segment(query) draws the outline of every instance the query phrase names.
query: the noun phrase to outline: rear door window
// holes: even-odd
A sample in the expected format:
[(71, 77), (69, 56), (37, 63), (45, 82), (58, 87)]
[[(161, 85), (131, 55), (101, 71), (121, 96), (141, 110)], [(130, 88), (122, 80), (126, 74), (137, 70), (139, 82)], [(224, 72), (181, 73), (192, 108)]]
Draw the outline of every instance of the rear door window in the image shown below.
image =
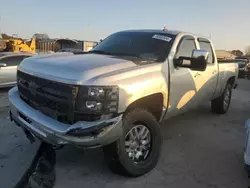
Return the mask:
[(210, 42), (206, 41), (199, 40), (199, 43), (200, 49), (205, 50), (209, 52), (208, 62), (209, 64), (213, 64), (214, 62), (214, 56), (211, 44)]

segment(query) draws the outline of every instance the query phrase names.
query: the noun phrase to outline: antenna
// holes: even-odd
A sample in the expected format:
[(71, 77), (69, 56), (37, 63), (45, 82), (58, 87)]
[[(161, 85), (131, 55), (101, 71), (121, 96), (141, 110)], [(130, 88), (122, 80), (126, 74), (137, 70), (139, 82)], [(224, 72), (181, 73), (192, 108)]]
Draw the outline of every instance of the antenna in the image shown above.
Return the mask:
[(164, 26), (163, 31), (167, 32), (168, 30), (167, 26)]
[(212, 39), (211, 33), (209, 33), (209, 38)]

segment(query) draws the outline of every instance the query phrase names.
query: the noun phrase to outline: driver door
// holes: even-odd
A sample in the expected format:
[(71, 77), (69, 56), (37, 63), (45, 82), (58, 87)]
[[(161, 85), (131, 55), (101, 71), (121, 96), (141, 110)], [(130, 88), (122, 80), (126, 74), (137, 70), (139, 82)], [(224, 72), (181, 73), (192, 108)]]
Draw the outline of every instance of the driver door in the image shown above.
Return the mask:
[(184, 36), (180, 41), (178, 45), (174, 56), (172, 60), (170, 58), (169, 62), (172, 67), (170, 73), (170, 88), (168, 112), (166, 115), (166, 118), (182, 113), (188, 110), (188, 109), (196, 107), (199, 103), (204, 101), (204, 99), (208, 99), (210, 96), (207, 92), (209, 88), (207, 86), (207, 70), (203, 71), (193, 70), (188, 68), (191, 64), (191, 60), (185, 60), (181, 61), (182, 65), (186, 65), (187, 67), (181, 66), (175, 66), (175, 60), (178, 60), (180, 56), (191, 58), (193, 54), (193, 51), (197, 49), (198, 44), (196, 40), (193, 36)]
[[(196, 92), (194, 76), (197, 72), (185, 67), (176, 67), (174, 64), (174, 59), (178, 59), (181, 56), (187, 57), (191, 57), (192, 55), (193, 50), (197, 49), (196, 46), (195, 38), (191, 36), (184, 36), (180, 41), (178, 45), (174, 56), (173, 59), (169, 59), (170, 69), (170, 89), (169, 98), (168, 113), (166, 114), (166, 118), (168, 118), (184, 112), (186, 111), (194, 105), (194, 101), (196, 94)], [(190, 61), (186, 60), (185, 60), (181, 63), (187, 65), (191, 63)]]

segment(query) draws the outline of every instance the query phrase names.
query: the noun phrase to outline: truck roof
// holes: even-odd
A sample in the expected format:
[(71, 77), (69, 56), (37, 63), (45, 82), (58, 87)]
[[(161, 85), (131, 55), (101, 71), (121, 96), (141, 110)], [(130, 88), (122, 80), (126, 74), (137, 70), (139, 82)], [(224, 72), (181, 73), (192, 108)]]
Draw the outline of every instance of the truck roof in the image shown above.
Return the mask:
[(191, 35), (195, 37), (203, 38), (209, 40), (209, 38), (208, 37), (196, 34), (182, 31), (176, 30), (170, 30), (166, 31), (157, 29), (153, 30), (155, 29), (138, 29), (134, 30), (129, 30), (119, 31), (122, 32), (142, 32), (157, 33), (169, 34), (177, 36), (177, 35), (182, 34)]
[(157, 29), (159, 30), (154, 29), (156, 30), (150, 29), (137, 29), (135, 30), (129, 30), (119, 31), (122, 32), (143, 32), (147, 33), (145, 32), (152, 33), (166, 33), (174, 35), (179, 35), (177, 34), (181, 33), (181, 31), (173, 30), (165, 31)]

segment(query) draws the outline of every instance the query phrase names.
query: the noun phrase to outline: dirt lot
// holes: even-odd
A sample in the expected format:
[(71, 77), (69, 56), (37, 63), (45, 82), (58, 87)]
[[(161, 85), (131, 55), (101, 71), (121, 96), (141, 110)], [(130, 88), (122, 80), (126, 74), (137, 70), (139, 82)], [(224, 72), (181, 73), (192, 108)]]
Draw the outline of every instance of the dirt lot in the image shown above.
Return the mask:
[(0, 89), (0, 188), (11, 188), (15, 186), (15, 185), (21, 178), (24, 173), (30, 165), (40, 143), (38, 142), (32, 145), (29, 142), (25, 137), (23, 131), (15, 125), (11, 123), (8, 115), (9, 105), (7, 95), (7, 89)]
[[(111, 173), (107, 168), (104, 161), (101, 149), (84, 151), (73, 147), (66, 147), (61, 150), (57, 151), (57, 157), (56, 174), (57, 178), (55, 188), (65, 188), (72, 187), (76, 188), (89, 187), (93, 188), (98, 187), (117, 188), (134, 187), (138, 188), (143, 187), (158, 187), (179, 188), (183, 187), (194, 188), (245, 188), (249, 185), (249, 180), (244, 169), (243, 156), (244, 134), (244, 123), (250, 116), (250, 82), (247, 80), (240, 80), (239, 87), (234, 92), (231, 107), (227, 115), (218, 115), (210, 113), (209, 104), (205, 104), (196, 110), (164, 122), (162, 125), (162, 134), (164, 139), (161, 158), (157, 166), (153, 171), (142, 177), (134, 179), (122, 177)], [(12, 148), (12, 152), (19, 149), (12, 144), (9, 144), (8, 140), (3, 138), (8, 132), (2, 130), (2, 128), (7, 126), (8, 122), (4, 121), (1, 125), (0, 150), (2, 155), (6, 155), (2, 151), (2, 146), (7, 145)], [(2, 173), (11, 175), (13, 168), (5, 168), (0, 171), (0, 178), (2, 182)], [(32, 154), (27, 154), (11, 159), (17, 162), (29, 157)], [(25, 137), (20, 135), (19, 139), (26, 144)], [(30, 150), (28, 145), (23, 145), (25, 151)], [(2, 103), (5, 94), (1, 94), (0, 101)], [(1, 118), (6, 118), (6, 112), (4, 115), (0, 114)], [(16, 130), (16, 126), (10, 126), (10, 129)], [(0, 158), (0, 163), (4, 160)], [(6, 174), (3, 178), (8, 178)], [(12, 155), (18, 155), (17, 152)], [(7, 156), (11, 156), (10, 152)]]

